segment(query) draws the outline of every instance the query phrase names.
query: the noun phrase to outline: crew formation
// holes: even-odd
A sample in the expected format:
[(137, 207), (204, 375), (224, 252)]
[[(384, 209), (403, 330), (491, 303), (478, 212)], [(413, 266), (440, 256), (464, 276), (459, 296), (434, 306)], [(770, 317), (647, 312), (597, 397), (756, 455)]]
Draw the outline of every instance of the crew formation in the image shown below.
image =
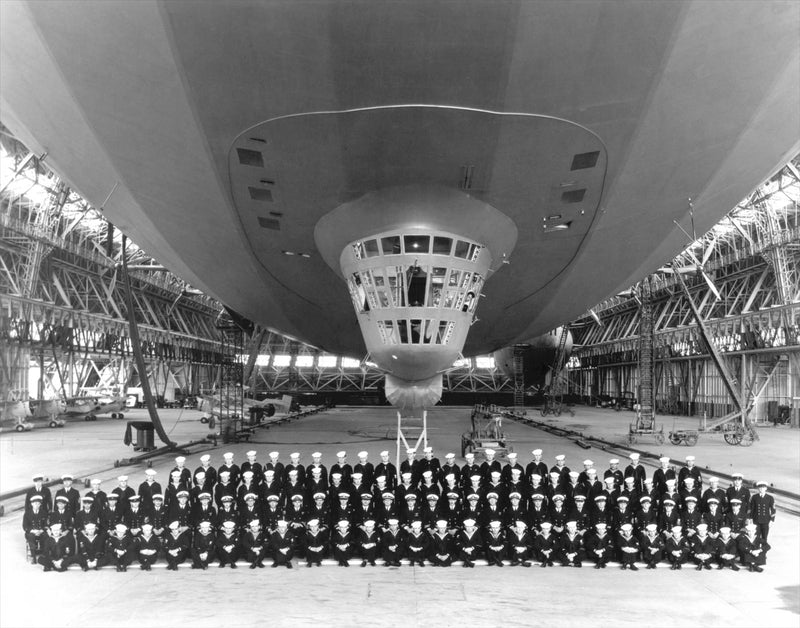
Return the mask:
[(269, 558), (272, 567), (292, 568), (295, 557), (311, 567), (330, 557), (345, 567), (354, 559), (365, 565), (399, 566), (404, 558), (414, 565), (449, 566), (458, 560), (467, 569), (483, 558), (491, 565), (582, 566), (585, 562), (600, 570), (613, 560), (623, 569), (638, 570), (637, 561), (652, 570), (663, 560), (674, 570), (691, 563), (697, 570), (726, 567), (761, 572), (767, 559), (769, 527), (777, 512), (766, 482), (757, 482), (758, 492), (752, 496), (739, 473), (727, 489), (720, 488), (718, 478), (709, 477), (706, 486), (692, 455), (677, 472), (665, 457), (651, 478), (635, 452), (624, 470), (614, 458), (600, 476), (592, 460), (584, 460), (582, 471), (572, 471), (561, 454), (549, 470), (538, 448), (525, 468), (512, 452), (504, 465), (490, 449), (480, 464), (468, 453), (463, 467), (456, 464), (451, 452), (442, 464), (426, 446), (422, 459), (410, 448), (398, 472), (385, 450), (373, 466), (366, 451), (358, 452), (358, 462), (351, 466), (343, 450), (329, 470), (317, 451), (307, 467), (294, 452), (285, 465), (275, 451), (263, 465), (254, 451), (247, 452), (247, 460), (237, 465), (231, 452), (223, 455), (223, 464), (215, 469), (208, 454), (200, 457), (200, 465), (192, 472), (180, 455), (165, 487), (156, 480), (156, 470), (146, 469), (144, 481), (134, 491), (126, 475), (118, 476), (118, 486), (106, 494), (97, 478), (82, 497), (67, 474), (53, 499), (38, 475), (27, 494), (23, 526), (32, 562), (42, 565), (45, 571), (64, 571), (73, 563), (86, 570), (112, 565), (122, 572), (135, 562), (145, 571), (162, 559), (170, 571), (187, 562), (194, 569), (207, 569), (212, 562), (235, 569), (240, 559), (256, 570)]

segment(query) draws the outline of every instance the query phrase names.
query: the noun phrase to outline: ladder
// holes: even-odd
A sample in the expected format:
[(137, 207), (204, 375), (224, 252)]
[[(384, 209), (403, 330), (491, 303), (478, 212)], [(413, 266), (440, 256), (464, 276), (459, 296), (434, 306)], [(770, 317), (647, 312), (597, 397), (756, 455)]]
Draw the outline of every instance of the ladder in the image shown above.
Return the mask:
[(514, 407), (520, 407), (524, 406), (525, 381), (524, 374), (524, 354), (528, 346), (526, 345), (517, 344), (513, 346), (513, 366), (514, 388)]
[(562, 389), (562, 371), (566, 361), (566, 346), (569, 333), (569, 325), (565, 325), (561, 328), (561, 332), (555, 356), (551, 368), (550, 392), (553, 396), (565, 393)]
[(233, 324), (217, 326), (221, 336), (218, 391), (219, 397), (220, 418), (222, 423), (221, 432), (224, 442), (228, 442), (228, 438), (236, 439), (235, 433), (240, 428), (244, 412), (244, 389), (243, 385), (244, 367), (240, 357), (244, 354), (243, 341), (243, 332), (240, 327)]
[(641, 422), (639, 428), (648, 429), (652, 426), (655, 414), (653, 400), (654, 362), (653, 358), (654, 340), (654, 330), (652, 300), (652, 294), (649, 279), (645, 279), (640, 285), (640, 318), (638, 364), (640, 381), (639, 400), (640, 410), (636, 420)]

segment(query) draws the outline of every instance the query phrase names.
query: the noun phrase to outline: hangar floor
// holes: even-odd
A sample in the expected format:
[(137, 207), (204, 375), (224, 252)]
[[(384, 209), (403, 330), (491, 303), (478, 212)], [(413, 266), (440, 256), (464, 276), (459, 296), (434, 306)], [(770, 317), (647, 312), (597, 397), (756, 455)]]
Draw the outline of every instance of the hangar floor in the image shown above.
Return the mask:
[[(780, 511), (771, 533), (772, 550), (764, 573), (684, 570), (677, 574), (663, 566), (655, 571), (624, 572), (614, 567), (604, 570), (493, 568), (367, 567), (280, 570), (194, 571), (184, 566), (178, 575), (159, 570), (49, 573), (25, 563), (19, 502), (4, 502), (7, 514), (0, 521), (0, 626), (214, 626), (287, 625), (452, 626), (467, 623), (475, 626), (598, 625), (798, 626), (800, 614), (800, 517)], [(115, 461), (134, 455), (122, 442), (124, 422), (107, 419), (95, 423), (71, 422), (63, 429), (0, 434), (0, 494), (28, 485), (33, 471), (55, 478), (67, 471), (79, 477), (100, 476), (107, 491), (115, 485)], [(336, 450), (347, 449), (352, 460), (360, 449), (368, 450), (374, 462), (382, 449), (394, 450), (395, 415), (390, 408), (339, 408), (256, 433), (251, 442), (192, 449), (188, 466), (194, 468), (202, 451), (208, 450), (217, 466), (224, 451), (234, 451), (238, 462), (253, 447), (264, 461), (267, 452), (277, 448), (285, 460), (293, 450), (309, 460), (311, 451), (320, 450), (328, 466), (335, 460)], [(749, 448), (727, 446), (719, 437), (702, 438), (696, 448), (657, 444), (644, 438), (635, 447), (681, 460), (691, 451), (701, 468), (722, 472), (742, 471), (748, 480), (764, 479), (789, 492), (800, 494), (800, 431), (783, 427), (760, 429), (761, 440)], [(557, 453), (566, 454), (568, 467), (581, 469), (580, 461), (589, 456), (601, 470), (620, 450), (583, 449), (568, 439), (508, 420), (504, 425), (524, 466), (535, 446), (543, 449), (549, 465)], [(622, 444), (632, 413), (578, 407), (574, 417), (567, 415), (547, 422)], [(429, 413), (429, 441), (441, 458), (447, 451), (459, 452), (460, 436), (469, 426), (469, 408), (437, 408)], [(166, 428), (179, 444), (201, 438), (209, 432), (196, 411), (167, 410), (161, 413)], [(161, 482), (165, 482), (173, 457), (160, 455), (151, 460)], [(124, 468), (135, 487), (143, 478), (144, 464)], [(695, 427), (695, 420), (677, 418), (676, 427)], [(144, 410), (136, 410), (125, 419), (146, 419)], [(673, 428), (672, 417), (664, 422), (666, 432)]]

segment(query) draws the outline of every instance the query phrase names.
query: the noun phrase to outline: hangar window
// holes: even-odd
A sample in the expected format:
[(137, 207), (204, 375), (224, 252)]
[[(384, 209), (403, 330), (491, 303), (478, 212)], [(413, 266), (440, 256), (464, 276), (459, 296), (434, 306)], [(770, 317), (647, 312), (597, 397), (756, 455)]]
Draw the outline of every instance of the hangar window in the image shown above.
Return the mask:
[(295, 359), (295, 366), (301, 368), (307, 368), (313, 366), (314, 356), (312, 355), (298, 355)]
[(276, 354), (273, 358), (273, 367), (286, 367), (290, 365), (292, 356), (287, 354)]
[(329, 368), (336, 367), (338, 358), (335, 356), (319, 356), (317, 360), (317, 364), (319, 368)]

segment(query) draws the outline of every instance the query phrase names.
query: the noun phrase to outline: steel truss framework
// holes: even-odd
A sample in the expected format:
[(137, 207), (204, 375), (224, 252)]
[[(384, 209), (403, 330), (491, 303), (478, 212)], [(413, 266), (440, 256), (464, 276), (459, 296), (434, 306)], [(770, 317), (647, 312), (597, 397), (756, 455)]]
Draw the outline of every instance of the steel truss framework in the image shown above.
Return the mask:
[[(707, 364), (708, 349), (701, 339), (679, 279), (683, 278), (712, 338), (738, 381), (741, 398), (752, 408), (779, 372), (785, 379), (800, 376), (800, 209), (797, 202), (800, 184), (796, 157), (706, 234), (691, 244), (679, 257), (649, 278), (653, 293), (653, 310), (656, 404), (662, 412), (696, 412), (696, 401), (703, 400), (703, 409), (717, 414), (727, 412), (732, 400)], [(638, 286), (603, 302), (571, 325), (578, 348), (570, 364), (573, 389), (585, 395), (620, 395), (625, 391), (636, 391), (639, 382), (637, 368), (641, 309)], [(772, 396), (788, 401), (792, 394), (784, 385), (781, 391), (770, 390)]]

